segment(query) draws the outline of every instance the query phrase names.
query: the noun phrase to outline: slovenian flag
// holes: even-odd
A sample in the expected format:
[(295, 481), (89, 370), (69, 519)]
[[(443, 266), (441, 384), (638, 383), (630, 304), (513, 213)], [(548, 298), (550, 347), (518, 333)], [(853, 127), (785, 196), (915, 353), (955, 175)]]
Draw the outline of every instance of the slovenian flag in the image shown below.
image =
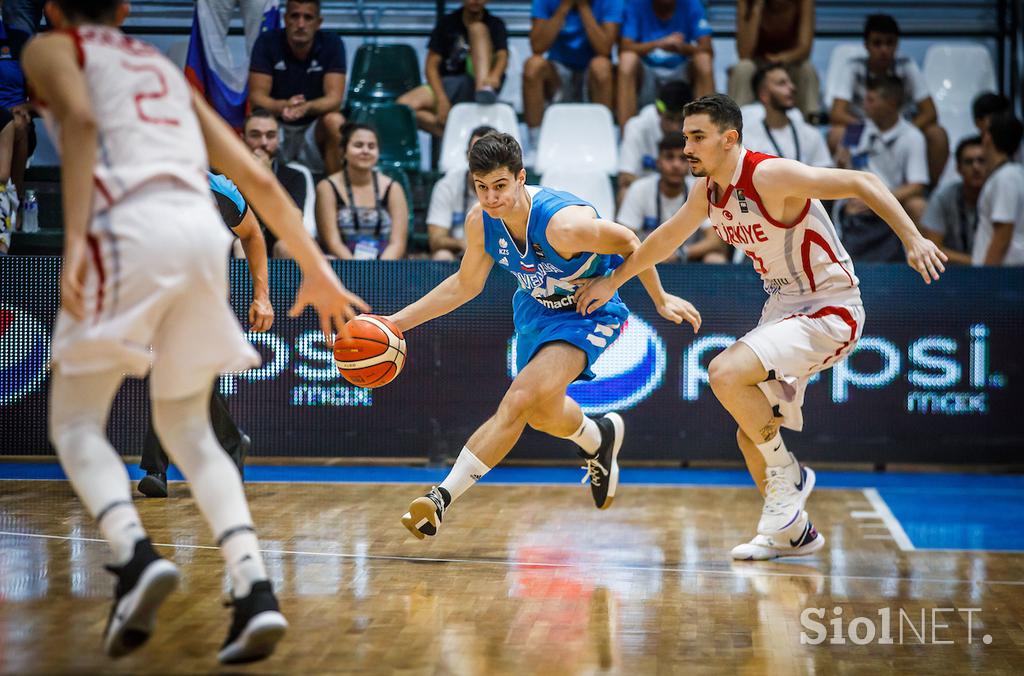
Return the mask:
[[(247, 103), (248, 55), (243, 63), (235, 65), (227, 44), (227, 35), (220, 34), (216, 29), (208, 2), (197, 2), (195, 10), (185, 66), (185, 73), (188, 80), (223, 117), (234, 128), (241, 129), (245, 117)], [(280, 0), (267, 0), (260, 31), (275, 30), (281, 26)]]

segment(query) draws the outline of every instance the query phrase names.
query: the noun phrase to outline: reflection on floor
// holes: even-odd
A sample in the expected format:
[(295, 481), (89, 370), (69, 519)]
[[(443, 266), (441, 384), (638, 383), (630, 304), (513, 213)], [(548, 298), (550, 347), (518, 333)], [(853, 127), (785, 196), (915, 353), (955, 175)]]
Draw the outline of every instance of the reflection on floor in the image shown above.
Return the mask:
[[(952, 507), (942, 513), (944, 535), (914, 526), (914, 491), (899, 488), (818, 490), (807, 508), (829, 542), (820, 556), (768, 564), (731, 563), (728, 550), (752, 536), (760, 505), (754, 490), (724, 486), (622, 486), (612, 510), (594, 511), (587, 488), (558, 485), (478, 485), (452, 508), (437, 539), (416, 542), (398, 522), (402, 510), (426, 485), (250, 483), (247, 488), (271, 574), (292, 628), (276, 656), (245, 671), (256, 673), (551, 674), (761, 673), (900, 672), (906, 673), (1017, 672), (1024, 659), (1024, 553), (922, 550), (929, 541), (959, 537), (964, 545), (999, 544), (977, 515), (988, 499), (1020, 520), (1022, 488), (996, 480), (987, 498), (979, 485), (939, 489), (944, 504), (972, 500), (971, 520)], [(215, 655), (229, 617), (219, 602), (225, 583), (221, 560), (184, 484), (173, 484), (170, 500), (139, 500), (140, 513), (159, 549), (183, 567), (183, 585), (161, 610), (159, 631), (146, 649), (115, 663), (102, 656), (99, 642), (113, 579), (101, 569), (108, 551), (65, 481), (0, 480), (0, 671), (7, 673), (196, 673), (216, 669)]]

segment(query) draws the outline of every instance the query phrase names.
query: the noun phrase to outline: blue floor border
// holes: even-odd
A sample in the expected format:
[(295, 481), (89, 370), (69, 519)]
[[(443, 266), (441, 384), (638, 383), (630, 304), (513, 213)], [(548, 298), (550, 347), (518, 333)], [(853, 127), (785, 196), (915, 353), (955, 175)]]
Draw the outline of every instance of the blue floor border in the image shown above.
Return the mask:
[[(1024, 475), (990, 475), (986, 474), (818, 471), (817, 489), (876, 489), (906, 533), (915, 549), (1024, 552)], [(386, 466), (248, 465), (246, 469), (246, 482), (319, 483), (402, 483), (426, 486), (439, 483), (448, 472), (447, 468)], [(620, 474), (620, 482), (627, 485), (752, 487), (746, 470), (647, 468), (626, 468)], [(579, 469), (564, 467), (496, 467), (483, 478), (482, 484), (567, 485), (578, 484), (583, 474)], [(51, 461), (37, 462), (0, 462), (0, 480), (67, 480), (60, 465)], [(127, 467), (131, 480), (138, 480), (144, 474), (135, 464)], [(169, 479), (181, 480), (181, 475), (172, 467)]]

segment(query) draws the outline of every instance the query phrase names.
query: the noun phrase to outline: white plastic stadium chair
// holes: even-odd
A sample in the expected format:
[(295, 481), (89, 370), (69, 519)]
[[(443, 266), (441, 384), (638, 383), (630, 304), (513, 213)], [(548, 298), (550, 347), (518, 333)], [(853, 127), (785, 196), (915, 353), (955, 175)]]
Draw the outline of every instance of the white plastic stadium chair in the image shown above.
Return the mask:
[(835, 97), (835, 92), (850, 59), (859, 56), (866, 56), (866, 49), (862, 43), (856, 42), (844, 42), (836, 45), (832, 50), (830, 54), (824, 89), (825, 93), (824, 105), (827, 110), (831, 109), (832, 104)]
[(484, 105), (473, 103), (460, 103), (452, 107), (445, 125), (439, 167), (443, 173), (455, 168), (466, 166), (466, 151), (470, 134), (474, 128), (483, 125), (490, 125), (499, 131), (511, 134), (519, 141), (518, 121), (514, 110), (508, 103), (499, 103)]
[(615, 201), (610, 178), (605, 172), (595, 169), (579, 169), (566, 166), (552, 169), (543, 174), (540, 183), (543, 186), (569, 192), (589, 202), (595, 207), (602, 218), (613, 219), (615, 214)]
[(923, 73), (938, 112), (939, 122), (947, 131), (952, 148), (962, 137), (975, 133), (971, 105), (975, 97), (982, 92), (996, 90), (996, 79), (991, 55), (986, 48), (980, 45), (953, 43), (939, 43), (929, 47), (925, 55)]
[(574, 170), (591, 169), (610, 175), (617, 173), (618, 155), (615, 129), (611, 113), (603, 104), (571, 104), (556, 104), (549, 106), (544, 115), (539, 138), (535, 168), (537, 172), (543, 175), (554, 169), (569, 168)]

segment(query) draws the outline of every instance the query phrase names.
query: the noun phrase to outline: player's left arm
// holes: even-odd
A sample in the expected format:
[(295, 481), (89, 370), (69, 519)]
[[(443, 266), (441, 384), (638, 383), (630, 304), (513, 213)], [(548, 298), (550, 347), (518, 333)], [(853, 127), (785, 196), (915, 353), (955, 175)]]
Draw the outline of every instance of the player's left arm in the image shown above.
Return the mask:
[(900, 203), (879, 178), (871, 173), (853, 170), (813, 167), (789, 159), (773, 159), (759, 164), (753, 175), (754, 186), (761, 195), (783, 195), (790, 198), (830, 200), (856, 198), (861, 200), (888, 224), (904, 245), (909, 265), (920, 273), (926, 283), (939, 279), (939, 274), (945, 271), (944, 262), (949, 259), (935, 244), (922, 235)]
[(270, 329), (274, 320), (274, 312), (269, 297), (268, 258), (265, 240), (252, 208), (247, 208), (242, 220), (232, 231), (238, 236), (245, 255), (253, 286), (253, 300), (249, 308), (250, 330), (258, 332), (264, 332)]
[[(619, 255), (626, 259), (633, 255), (641, 246), (640, 240), (634, 231), (618, 223), (603, 218), (594, 218), (587, 207), (571, 207), (558, 212), (549, 223), (547, 233), (549, 243), (559, 252), (585, 252)], [(660, 315), (666, 319), (678, 324), (685, 320), (693, 325), (695, 331), (699, 328), (700, 317), (695, 308), (688, 301), (667, 293), (662, 285), (656, 269), (652, 264), (637, 275)]]
[(62, 198), (65, 235), (61, 288), (61, 302), (64, 309), (78, 319), (84, 318), (83, 287), (87, 263), (86, 238), (93, 205), (93, 184), (98, 142), (98, 123), (91, 106), (86, 80), (78, 62), (76, 46), (69, 35), (55, 32), (36, 37), (27, 44), (22, 53), (22, 68), (36, 98), (44, 102), (59, 124), (60, 132)]

